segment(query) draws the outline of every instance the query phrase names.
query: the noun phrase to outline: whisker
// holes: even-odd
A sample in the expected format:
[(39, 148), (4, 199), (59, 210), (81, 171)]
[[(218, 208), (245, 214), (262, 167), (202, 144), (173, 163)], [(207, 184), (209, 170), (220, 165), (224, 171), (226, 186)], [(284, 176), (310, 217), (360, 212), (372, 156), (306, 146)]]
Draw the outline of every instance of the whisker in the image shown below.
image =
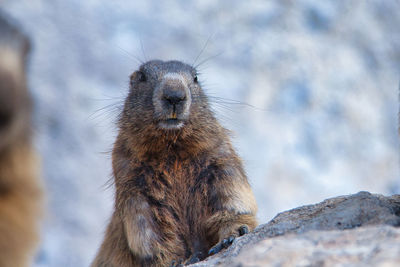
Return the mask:
[(207, 39), (206, 43), (205, 44), (202, 49), (201, 49), (199, 53), (192, 64), (190, 65), (193, 66), (194, 66), (197, 61), (202, 54), (206, 48), (212, 36), (213, 38), (213, 35), (210, 35)]
[(245, 102), (237, 100), (226, 98), (216, 96), (212, 96), (208, 95), (209, 96), (196, 95), (192, 95), (192, 97), (203, 99), (208, 99), (208, 100), (212, 105), (212, 103), (217, 104), (231, 105), (248, 107), (256, 110), (263, 111), (267, 111), (267, 109), (261, 108)]
[(148, 61), (148, 59), (145, 52), (142, 40), (140, 37), (140, 43), (142, 52), (146, 62)]
[(143, 64), (144, 62), (138, 57), (132, 54), (123, 48), (118, 45), (115, 44), (115, 46), (125, 53), (127, 55), (132, 59), (136, 60), (139, 64)]
[(200, 67), (200, 66), (208, 61), (217, 57), (225, 53), (225, 51), (222, 51), (205, 59), (199, 63), (194, 67), (196, 69)]
[[(122, 112), (123, 106), (122, 100), (117, 102), (113, 103), (105, 106), (96, 110), (86, 118), (86, 120), (95, 121), (96, 121), (100, 118), (105, 118), (103, 119), (108, 120), (110, 119), (116, 123), (118, 119), (118, 115)], [(94, 124), (100, 124), (100, 121)]]
[(121, 100), (121, 101), (125, 99), (127, 97), (125, 96), (110, 96), (104, 95), (108, 98), (90, 98), (94, 101), (106, 101), (117, 100)]

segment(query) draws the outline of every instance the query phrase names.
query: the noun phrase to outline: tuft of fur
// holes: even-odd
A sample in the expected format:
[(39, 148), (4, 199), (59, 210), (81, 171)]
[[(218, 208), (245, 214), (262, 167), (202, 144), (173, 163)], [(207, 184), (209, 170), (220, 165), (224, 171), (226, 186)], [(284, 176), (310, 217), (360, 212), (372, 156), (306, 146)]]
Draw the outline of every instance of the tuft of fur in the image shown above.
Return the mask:
[(30, 102), (25, 79), (25, 63), (29, 45), (28, 41), (0, 12), (0, 266), (15, 267), (22, 267), (31, 265), (38, 241), (39, 223), (41, 215), (42, 193), (42, 186), (37, 175), (38, 164), (36, 154), (31, 144), (30, 117)]
[[(92, 265), (93, 267), (106, 266), (169, 266), (173, 260), (178, 262), (204, 259), (211, 248), (228, 237), (240, 235), (239, 227), (246, 226), (251, 230), (257, 225), (255, 217), (257, 206), (240, 159), (232, 147), (227, 130), (220, 126), (210, 109), (206, 96), (197, 80), (195, 68), (178, 61), (164, 61), (154, 60), (143, 64), (131, 77), (131, 86), (119, 122), (119, 133), (114, 145), (112, 157), (114, 180), (116, 190), (115, 209), (107, 229), (104, 240)], [(180, 95), (181, 99), (177, 104), (170, 104), (169, 95)], [(171, 127), (165, 125), (172, 122)]]

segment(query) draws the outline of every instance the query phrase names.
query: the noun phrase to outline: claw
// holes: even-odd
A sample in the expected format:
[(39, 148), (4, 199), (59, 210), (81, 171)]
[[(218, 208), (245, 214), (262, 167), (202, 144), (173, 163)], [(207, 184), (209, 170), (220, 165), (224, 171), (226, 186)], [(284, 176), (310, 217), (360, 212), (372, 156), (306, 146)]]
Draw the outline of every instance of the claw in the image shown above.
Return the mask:
[(235, 238), (235, 236), (229, 236), (229, 237), (224, 239), (219, 243), (213, 247), (209, 250), (208, 255), (213, 255), (219, 252), (223, 249), (229, 247), (233, 242)]
[(239, 234), (239, 236), (242, 236), (249, 233), (249, 230), (247, 226), (245, 225), (241, 226), (238, 230)]
[(198, 262), (201, 261), (202, 257), (203, 258), (202, 252), (196, 252), (198, 253), (194, 253), (187, 262), (184, 263), (188, 265), (190, 264), (193, 264)]
[(170, 267), (181, 267), (183, 266), (182, 261), (182, 259), (177, 260), (179, 261), (172, 260), (171, 265), (170, 263)]
[(208, 255), (210, 255), (210, 256), (215, 254), (222, 250), (222, 243), (219, 243), (213, 247), (209, 250)]
[(227, 237), (229, 238), (222, 240), (225, 241), (224, 244), (224, 248), (226, 248), (232, 244), (235, 238), (234, 236), (229, 236), (231, 237)]

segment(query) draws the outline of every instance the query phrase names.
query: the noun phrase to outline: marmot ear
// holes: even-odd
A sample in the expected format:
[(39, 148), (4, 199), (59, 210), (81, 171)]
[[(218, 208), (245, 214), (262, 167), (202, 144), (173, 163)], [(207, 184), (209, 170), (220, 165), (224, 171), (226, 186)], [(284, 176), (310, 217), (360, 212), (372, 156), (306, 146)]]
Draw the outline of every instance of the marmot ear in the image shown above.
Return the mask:
[(134, 83), (135, 82), (146, 82), (147, 80), (147, 78), (145, 74), (141, 71), (135, 71), (130, 77), (130, 83), (132, 87)]
[(133, 87), (136, 75), (136, 72), (135, 72), (131, 74), (130, 77), (130, 87)]

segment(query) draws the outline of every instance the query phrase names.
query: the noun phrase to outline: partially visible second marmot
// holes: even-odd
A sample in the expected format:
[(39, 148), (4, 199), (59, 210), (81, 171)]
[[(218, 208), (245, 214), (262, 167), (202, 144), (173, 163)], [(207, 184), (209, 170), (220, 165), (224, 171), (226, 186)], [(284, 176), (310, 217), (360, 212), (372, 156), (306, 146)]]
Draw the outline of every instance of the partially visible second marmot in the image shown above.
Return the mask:
[(240, 159), (232, 148), (227, 132), (217, 121), (210, 109), (207, 98), (198, 82), (196, 71), (193, 67), (178, 61), (164, 61), (154, 60), (143, 64), (131, 77), (131, 86), (119, 122), (119, 134), (115, 143), (112, 156), (114, 178), (116, 190), (115, 209), (107, 230), (103, 243), (92, 266), (124, 267), (131, 266), (164, 266), (196, 262), (230, 245), (235, 237), (245, 234), (256, 226), (256, 203)]
[(27, 38), (18, 31), (0, 11), (0, 267), (18, 267), (31, 266), (39, 234), (39, 219), (41, 215), (42, 193), (42, 186), (37, 174), (37, 158), (31, 144), (31, 104), (26, 86), (25, 63), (29, 45)]

